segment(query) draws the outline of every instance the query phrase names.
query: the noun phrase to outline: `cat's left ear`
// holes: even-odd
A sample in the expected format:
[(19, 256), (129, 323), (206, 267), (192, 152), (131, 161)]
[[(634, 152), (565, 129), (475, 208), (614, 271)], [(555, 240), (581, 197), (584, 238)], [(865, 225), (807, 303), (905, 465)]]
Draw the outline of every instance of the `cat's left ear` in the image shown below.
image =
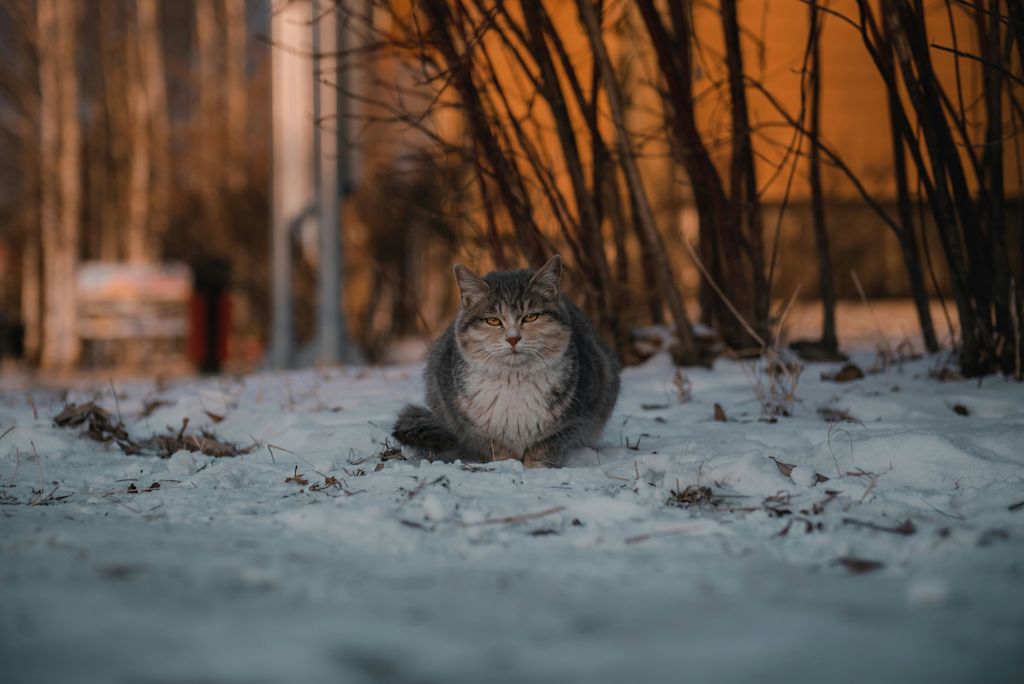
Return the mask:
[(464, 308), (468, 308), (474, 303), (487, 295), (489, 291), (489, 286), (485, 281), (467, 268), (459, 264), (455, 264), (453, 269), (460, 291), (462, 304)]
[(529, 284), (529, 289), (540, 296), (546, 299), (555, 299), (558, 295), (562, 261), (560, 255), (555, 255), (544, 264), (534, 275)]

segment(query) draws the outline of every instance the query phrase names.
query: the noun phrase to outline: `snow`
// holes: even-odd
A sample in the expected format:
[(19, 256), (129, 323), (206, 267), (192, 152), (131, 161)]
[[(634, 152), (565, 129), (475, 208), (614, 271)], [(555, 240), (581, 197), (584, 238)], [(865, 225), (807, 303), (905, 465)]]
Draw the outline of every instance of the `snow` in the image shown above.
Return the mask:
[[(180, 429), (183, 419), (229, 442), (261, 446), (243, 457), (215, 458), (182, 450), (168, 459), (130, 455), (51, 422), (66, 401), (60, 392), (7, 386), (0, 395), (0, 454), (0, 649), (5, 681), (132, 682), (309, 682), (934, 681), (1024, 682), (1024, 508), (1010, 508), (1024, 499), (1024, 386), (999, 379), (939, 382), (927, 377), (936, 359), (907, 362), (845, 385), (820, 380), (828, 364), (804, 368), (792, 416), (766, 423), (750, 388), (750, 371), (723, 360), (712, 370), (687, 369), (692, 399), (679, 403), (670, 361), (659, 356), (624, 373), (622, 396), (599, 449), (576, 452), (565, 469), (526, 469), (514, 460), (468, 466), (380, 458), (396, 410), (422, 394), (419, 366), (327, 369), (181, 381), (162, 388), (148, 382), (118, 383), (116, 405), (107, 383), (71, 389), (68, 401), (95, 401), (124, 421), (134, 439)], [(851, 420), (831, 425), (817, 413), (823, 407), (847, 413)], [(714, 404), (722, 404), (728, 421), (714, 421)], [(865, 573), (863, 560), (882, 565)], [(165, 402), (141, 417), (155, 399)]]

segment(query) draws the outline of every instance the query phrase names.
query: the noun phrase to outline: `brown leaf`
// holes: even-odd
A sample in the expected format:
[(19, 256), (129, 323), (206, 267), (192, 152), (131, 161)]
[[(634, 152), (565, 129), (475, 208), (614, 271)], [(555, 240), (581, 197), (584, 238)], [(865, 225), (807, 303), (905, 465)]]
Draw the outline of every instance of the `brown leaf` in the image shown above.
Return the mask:
[(931, 377), (939, 381), (953, 381), (964, 380), (963, 375), (954, 369), (947, 367), (943, 367), (937, 371), (931, 373)]
[(795, 467), (795, 465), (782, 462), (775, 458), (770, 456), (769, 458), (774, 461), (778, 469), (784, 476), (789, 477), (792, 471)]
[(864, 371), (854, 363), (846, 363), (840, 369), (833, 373), (822, 373), (821, 379), (831, 381), (838, 383), (845, 383), (861, 379), (865, 377)]
[(328, 475), (324, 477), (324, 481), (322, 484), (318, 483), (310, 486), (310, 491), (322, 491), (334, 487), (341, 488), (341, 485), (336, 477)]
[(680, 491), (672, 491), (670, 497), (666, 503), (669, 507), (675, 507), (688, 508), (694, 506), (699, 506), (706, 505), (714, 507), (722, 503), (721, 497), (715, 495), (709, 487), (698, 485), (691, 485)]
[(854, 422), (853, 417), (844, 409), (838, 407), (826, 406), (818, 407), (817, 414), (826, 421), (831, 423), (848, 422)]
[(718, 403), (714, 403), (714, 421), (719, 422), (727, 422), (727, 417), (723, 407)]
[(308, 479), (305, 478), (303, 474), (299, 473), (297, 466), (295, 466), (293, 475), (286, 478), (285, 483), (294, 483), (303, 486), (308, 485)]
[(204, 412), (215, 424), (223, 421), (225, 416), (223, 415), (217, 414), (207, 410), (204, 410)]
[(865, 574), (879, 570), (884, 567), (883, 563), (876, 561), (847, 556), (839, 558), (836, 562), (846, 568), (852, 574), (856, 575)]
[(388, 445), (385, 445), (385, 449), (380, 453), (379, 457), (382, 462), (395, 459), (405, 460), (400, 448)]
[(968, 407), (960, 403), (956, 403), (951, 407), (954, 412), (959, 415), (964, 416), (969, 416), (971, 413)]
[(143, 405), (143, 409), (140, 415), (143, 418), (151, 416), (156, 410), (163, 407), (172, 405), (172, 402), (162, 399), (152, 399), (154, 400), (145, 401)]

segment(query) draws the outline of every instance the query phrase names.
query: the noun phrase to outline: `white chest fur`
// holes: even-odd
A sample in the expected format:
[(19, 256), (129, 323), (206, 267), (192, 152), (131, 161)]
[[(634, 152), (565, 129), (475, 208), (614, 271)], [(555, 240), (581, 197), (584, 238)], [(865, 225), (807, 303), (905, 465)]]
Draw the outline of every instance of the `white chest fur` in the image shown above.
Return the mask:
[(495, 449), (512, 451), (512, 456), (521, 457), (527, 448), (546, 436), (562, 412), (562, 406), (552, 407), (552, 395), (558, 380), (557, 373), (534, 368), (493, 370), (472, 367), (466, 374), (464, 388), (459, 404), (464, 414), (478, 429), (493, 441)]

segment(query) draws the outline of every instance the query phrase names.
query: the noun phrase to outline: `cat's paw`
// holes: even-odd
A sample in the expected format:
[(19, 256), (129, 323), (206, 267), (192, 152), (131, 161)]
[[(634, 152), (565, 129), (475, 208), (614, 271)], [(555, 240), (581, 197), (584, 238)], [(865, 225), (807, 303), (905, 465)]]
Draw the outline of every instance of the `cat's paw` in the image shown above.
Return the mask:
[(543, 468), (551, 466), (546, 455), (548, 454), (540, 453), (534, 454), (525, 454), (522, 460), (525, 468)]

